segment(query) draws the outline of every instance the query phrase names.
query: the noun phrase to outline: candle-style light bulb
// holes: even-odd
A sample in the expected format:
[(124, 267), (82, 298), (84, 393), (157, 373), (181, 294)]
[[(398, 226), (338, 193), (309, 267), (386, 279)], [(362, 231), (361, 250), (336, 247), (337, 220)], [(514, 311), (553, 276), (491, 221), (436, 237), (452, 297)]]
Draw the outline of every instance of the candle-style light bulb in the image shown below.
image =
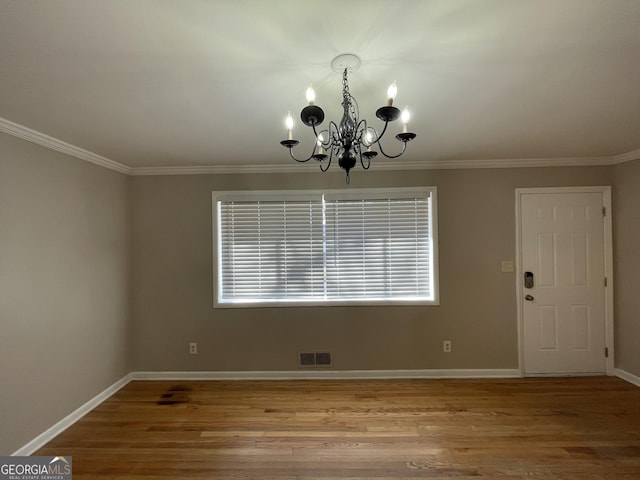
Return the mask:
[(317, 154), (323, 154), (324, 152), (323, 141), (324, 143), (324, 138), (322, 133), (320, 133), (317, 138)]
[(288, 112), (288, 114), (285, 120), (285, 125), (287, 130), (288, 140), (292, 140), (292, 137), (293, 119), (290, 114), (290, 112)]
[(315, 99), (316, 97), (314, 89), (312, 87), (310, 85), (306, 91), (306, 98), (310, 106), (315, 104)]
[(403, 124), (402, 132), (407, 134), (408, 130), (408, 124), (410, 120), (410, 114), (407, 107), (403, 110), (401, 117), (401, 120)]
[(373, 135), (369, 129), (367, 129), (364, 136), (365, 136), (365, 144), (367, 147), (367, 151), (370, 151), (373, 139)]
[(395, 98), (397, 94), (397, 86), (395, 80), (389, 87), (387, 91), (387, 102), (388, 106), (392, 106)]

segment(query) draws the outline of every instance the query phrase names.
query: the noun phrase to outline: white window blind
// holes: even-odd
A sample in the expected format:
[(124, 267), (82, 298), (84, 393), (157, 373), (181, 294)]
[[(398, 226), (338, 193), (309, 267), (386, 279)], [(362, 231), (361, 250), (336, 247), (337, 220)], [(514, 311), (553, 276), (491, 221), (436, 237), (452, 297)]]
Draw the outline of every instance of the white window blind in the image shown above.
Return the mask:
[(216, 306), (231, 306), (254, 304), (287, 304), (337, 302), (414, 302), (437, 303), (436, 238), (434, 224), (435, 187), (416, 190), (357, 190), (325, 192), (283, 192), (280, 199), (277, 192), (256, 192), (249, 194), (238, 192), (214, 192), (214, 221), (216, 269)]
[(378, 300), (395, 299), (418, 299), (427, 300), (431, 299), (430, 270), (429, 198), (389, 198), (362, 200), (326, 200), (327, 285), (329, 297)]
[(275, 301), (287, 299), (306, 300), (324, 296), (322, 202), (318, 199), (307, 201), (233, 201), (220, 203), (220, 248), (221, 298), (225, 301), (237, 302)]

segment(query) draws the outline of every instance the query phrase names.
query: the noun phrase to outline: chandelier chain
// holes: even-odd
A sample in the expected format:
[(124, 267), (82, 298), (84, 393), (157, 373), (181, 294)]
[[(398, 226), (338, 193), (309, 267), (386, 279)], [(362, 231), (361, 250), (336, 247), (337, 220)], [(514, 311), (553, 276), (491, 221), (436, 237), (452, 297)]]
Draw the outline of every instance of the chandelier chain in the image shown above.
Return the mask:
[(347, 69), (345, 67), (343, 74), (343, 78), (342, 82), (343, 86), (343, 98), (345, 99), (349, 97), (350, 97), (350, 93), (349, 89), (347, 73)]

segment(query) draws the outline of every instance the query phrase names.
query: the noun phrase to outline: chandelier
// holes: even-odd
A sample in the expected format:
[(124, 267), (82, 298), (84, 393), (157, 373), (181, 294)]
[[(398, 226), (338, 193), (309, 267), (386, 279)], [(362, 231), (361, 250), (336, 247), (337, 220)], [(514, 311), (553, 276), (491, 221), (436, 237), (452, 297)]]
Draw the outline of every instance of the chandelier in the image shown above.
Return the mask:
[[(343, 54), (335, 58), (331, 63), (333, 70), (342, 73), (342, 98), (343, 116), (338, 125), (331, 120), (327, 129), (318, 131), (317, 127), (322, 124), (325, 116), (323, 109), (315, 104), (315, 92), (311, 86), (306, 91), (308, 105), (302, 109), (300, 116), (302, 123), (312, 128), (316, 140), (309, 158), (299, 159), (294, 155), (293, 148), (300, 142), (292, 137), (293, 120), (290, 114), (286, 118), (287, 139), (279, 142), (288, 149), (291, 156), (296, 162), (307, 162), (313, 159), (319, 163), (321, 171), (326, 172), (335, 156), (338, 160), (338, 165), (346, 171), (346, 184), (350, 181), (349, 172), (359, 161), (364, 169), (369, 169), (372, 159), (379, 153), (388, 158), (397, 158), (405, 152), (407, 143), (416, 137), (416, 134), (408, 131), (409, 113), (407, 109), (402, 112), (392, 104), (398, 91), (394, 82), (387, 91), (387, 105), (378, 108), (376, 115), (384, 124), (380, 133), (363, 119), (359, 119), (359, 111), (356, 99), (349, 92), (348, 73), (356, 70), (360, 65), (360, 58), (352, 54)], [(387, 131), (388, 124), (400, 118), (402, 122), (402, 132), (394, 136), (402, 144), (400, 152), (394, 155), (385, 152), (380, 142)]]

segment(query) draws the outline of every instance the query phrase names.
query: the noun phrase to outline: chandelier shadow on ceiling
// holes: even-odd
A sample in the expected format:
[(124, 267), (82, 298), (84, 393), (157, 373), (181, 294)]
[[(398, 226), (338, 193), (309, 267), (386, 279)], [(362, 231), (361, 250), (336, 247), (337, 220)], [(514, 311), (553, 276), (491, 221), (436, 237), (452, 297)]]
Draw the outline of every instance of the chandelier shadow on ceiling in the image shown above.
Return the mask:
[[(350, 181), (349, 173), (359, 160), (364, 170), (369, 169), (372, 160), (378, 153), (375, 148), (386, 158), (397, 158), (405, 152), (407, 143), (415, 138), (416, 134), (408, 131), (409, 113), (407, 109), (402, 112), (392, 104), (398, 91), (394, 82), (387, 91), (387, 105), (377, 108), (376, 115), (384, 124), (381, 132), (370, 126), (365, 119), (360, 120), (357, 100), (349, 93), (348, 72), (357, 70), (361, 63), (358, 56), (351, 54), (341, 54), (331, 62), (333, 70), (342, 73), (342, 98), (343, 116), (338, 125), (331, 120), (327, 129), (318, 131), (317, 127), (321, 125), (325, 117), (323, 109), (315, 104), (315, 93), (310, 86), (307, 91), (308, 105), (301, 110), (300, 117), (302, 122), (313, 129), (316, 140), (309, 158), (297, 159), (292, 150), (300, 142), (292, 137), (293, 120), (290, 114), (286, 118), (287, 139), (279, 142), (288, 149), (291, 156), (296, 162), (307, 162), (313, 159), (319, 163), (321, 171), (327, 171), (334, 157), (337, 157), (339, 166), (346, 171), (346, 184)], [(402, 131), (394, 137), (403, 144), (400, 153), (393, 155), (386, 153), (380, 143), (387, 130), (388, 124), (402, 117)]]

